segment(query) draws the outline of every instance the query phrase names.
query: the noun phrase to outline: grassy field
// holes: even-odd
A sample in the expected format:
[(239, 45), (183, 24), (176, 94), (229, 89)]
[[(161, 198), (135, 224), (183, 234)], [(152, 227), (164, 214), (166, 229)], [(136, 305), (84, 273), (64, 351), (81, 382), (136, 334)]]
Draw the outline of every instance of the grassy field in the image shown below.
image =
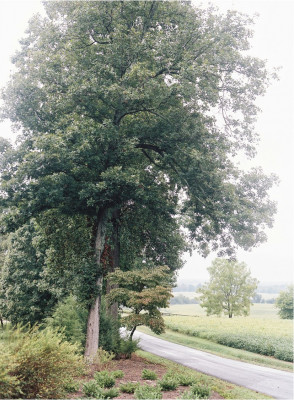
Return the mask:
[[(167, 309), (163, 309), (162, 312), (165, 313), (179, 314), (191, 316), (206, 316), (205, 310), (198, 304), (176, 304), (171, 306)], [(250, 314), (250, 318), (267, 318), (280, 320), (276, 309), (273, 304), (254, 304), (251, 308)]]
[(250, 316), (246, 317), (234, 317), (230, 319), (227, 317), (222, 317), (206, 316), (204, 311), (199, 305), (189, 304), (187, 305), (174, 305), (163, 311), (172, 314), (182, 314), (180, 315), (165, 315), (164, 317), (167, 328), (173, 331), (200, 338), (226, 346), (248, 351), (255, 353), (273, 357), (277, 359), (290, 362), (293, 361), (293, 322), (290, 320), (282, 320), (278, 317), (276, 308), (271, 304), (256, 304), (252, 307)]

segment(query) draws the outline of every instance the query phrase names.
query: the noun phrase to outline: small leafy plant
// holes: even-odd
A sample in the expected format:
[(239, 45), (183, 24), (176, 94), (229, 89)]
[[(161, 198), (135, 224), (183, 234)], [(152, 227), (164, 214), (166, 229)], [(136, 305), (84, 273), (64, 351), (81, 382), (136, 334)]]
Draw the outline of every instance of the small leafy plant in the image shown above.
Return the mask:
[(157, 386), (155, 387), (147, 385), (143, 385), (141, 386), (140, 386), (135, 390), (134, 395), (135, 399), (142, 400), (146, 399), (147, 400), (158, 399), (162, 399), (162, 394), (160, 388)]
[(114, 379), (123, 378), (124, 376), (124, 372), (121, 370), (114, 370), (116, 371), (112, 371), (111, 374)]
[(115, 384), (115, 380), (111, 373), (107, 371), (99, 371), (101, 372), (97, 372), (94, 374), (94, 378), (98, 385), (103, 388), (110, 388), (114, 386)]
[(94, 379), (90, 381), (83, 384), (83, 394), (87, 397), (101, 398), (103, 395), (103, 390)]
[(159, 386), (160, 384), (161, 389), (165, 391), (174, 390), (179, 386), (179, 383), (177, 379), (170, 376), (166, 376), (161, 379), (163, 380), (158, 381)]
[(142, 379), (147, 380), (155, 380), (157, 379), (157, 375), (154, 371), (147, 369), (143, 369), (142, 374)]
[(210, 389), (206, 386), (201, 385), (197, 384), (193, 384), (191, 387), (191, 393), (196, 397), (199, 399), (208, 399), (210, 395)]
[(178, 381), (179, 385), (184, 386), (190, 386), (195, 383), (195, 377), (191, 375), (179, 374), (176, 376)]
[(135, 382), (128, 382), (120, 385), (120, 390), (121, 392), (130, 394), (134, 393), (137, 388), (139, 387), (139, 383)]
[(102, 392), (102, 398), (105, 399), (111, 399), (117, 397), (119, 394), (119, 390), (116, 388), (110, 388), (112, 389), (104, 390)]

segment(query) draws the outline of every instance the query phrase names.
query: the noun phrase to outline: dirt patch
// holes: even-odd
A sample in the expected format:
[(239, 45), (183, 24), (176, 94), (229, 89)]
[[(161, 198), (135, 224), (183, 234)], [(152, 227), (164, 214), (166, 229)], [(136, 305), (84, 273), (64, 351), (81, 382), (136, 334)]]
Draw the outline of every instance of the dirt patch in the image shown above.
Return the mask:
[[(156, 386), (156, 381), (150, 380), (143, 380), (141, 376), (143, 369), (148, 369), (154, 371), (159, 379), (167, 372), (167, 368), (164, 366), (159, 364), (155, 364), (143, 358), (133, 354), (131, 359), (124, 359), (112, 362), (107, 369), (108, 371), (121, 370), (125, 373), (123, 378), (116, 379), (116, 383), (115, 387), (119, 387), (121, 384), (129, 382), (137, 382), (141, 384), (147, 384), (152, 386)], [(162, 398), (166, 400), (170, 398), (170, 400), (179, 398), (183, 392), (190, 388), (183, 386), (179, 386), (176, 390), (170, 391), (162, 391)], [(98, 369), (93, 366), (89, 371), (88, 375), (83, 377), (82, 381), (86, 382), (92, 379), (94, 374)], [(119, 396), (114, 399), (118, 400), (123, 399), (134, 399), (134, 395), (120, 392)], [(71, 399), (81, 398), (83, 394), (81, 390), (80, 391), (70, 395)], [(222, 399), (224, 398), (217, 393), (213, 391), (209, 399)]]

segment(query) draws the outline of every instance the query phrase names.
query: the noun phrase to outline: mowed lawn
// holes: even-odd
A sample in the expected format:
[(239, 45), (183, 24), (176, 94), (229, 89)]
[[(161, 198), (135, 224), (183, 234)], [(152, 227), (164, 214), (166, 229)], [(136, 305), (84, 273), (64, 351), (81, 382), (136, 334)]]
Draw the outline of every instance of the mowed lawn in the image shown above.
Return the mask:
[(190, 304), (186, 305), (173, 305), (169, 309), (161, 310), (165, 313), (176, 314), (182, 315), (164, 315), (166, 327), (170, 330), (205, 339), (230, 347), (249, 351), (289, 362), (293, 362), (293, 321), (280, 319), (273, 304), (256, 304), (252, 306), (250, 316), (246, 317), (234, 317), (230, 319), (227, 317), (206, 316), (205, 311), (197, 304)]

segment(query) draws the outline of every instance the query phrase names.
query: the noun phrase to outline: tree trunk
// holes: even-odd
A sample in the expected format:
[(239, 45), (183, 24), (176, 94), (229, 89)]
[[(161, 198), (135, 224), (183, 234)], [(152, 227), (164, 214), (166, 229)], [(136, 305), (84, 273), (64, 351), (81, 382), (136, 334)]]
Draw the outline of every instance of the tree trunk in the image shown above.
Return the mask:
[[(98, 294), (90, 308), (88, 316), (87, 327), (86, 341), (85, 352), (85, 357), (92, 361), (98, 349), (99, 341), (99, 320), (100, 312), (101, 296), (101, 292), (100, 294), (103, 279), (102, 276), (98, 276), (96, 284), (98, 290)], [(97, 265), (97, 270), (100, 271), (100, 265), (102, 252), (104, 248), (105, 241), (106, 227), (106, 210), (99, 210), (97, 219), (97, 223), (94, 229), (93, 235), (95, 235), (94, 240), (94, 252), (95, 258)]]
[[(119, 267), (120, 253), (120, 240), (119, 223), (120, 211), (117, 209), (113, 211), (112, 217), (112, 221), (113, 231), (111, 241), (112, 242), (111, 247), (111, 262), (109, 272), (113, 272)], [(117, 320), (118, 316), (118, 303), (115, 303), (107, 307), (108, 312), (112, 317), (113, 319)], [(110, 285), (107, 281), (106, 290), (107, 295), (112, 289), (116, 287), (116, 285)]]
[(133, 337), (133, 336), (136, 330), (137, 326), (134, 326), (131, 331), (130, 334), (129, 339), (130, 337), (131, 342)]

